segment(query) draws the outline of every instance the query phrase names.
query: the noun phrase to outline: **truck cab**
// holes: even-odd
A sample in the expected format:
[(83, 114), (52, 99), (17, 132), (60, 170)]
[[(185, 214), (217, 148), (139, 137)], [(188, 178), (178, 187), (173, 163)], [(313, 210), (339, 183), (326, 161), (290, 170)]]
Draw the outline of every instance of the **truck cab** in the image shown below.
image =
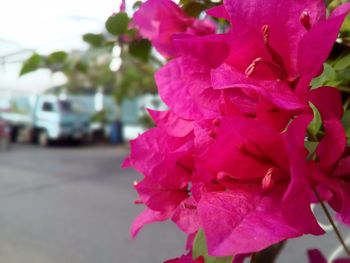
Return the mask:
[(33, 139), (41, 145), (44, 146), (48, 145), (52, 141), (56, 141), (65, 139), (69, 139), (77, 141), (84, 141), (89, 135), (89, 115), (81, 111), (74, 101), (67, 99), (63, 100), (56, 96), (52, 95), (45, 95), (37, 97), (33, 113)]

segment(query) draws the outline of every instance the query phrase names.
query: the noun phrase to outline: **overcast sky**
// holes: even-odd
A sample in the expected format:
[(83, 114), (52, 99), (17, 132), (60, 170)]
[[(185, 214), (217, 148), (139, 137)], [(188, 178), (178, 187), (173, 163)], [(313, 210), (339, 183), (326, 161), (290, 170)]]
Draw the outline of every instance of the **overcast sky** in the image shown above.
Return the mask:
[[(0, 0), (2, 2), (0, 12), (0, 57), (9, 53), (26, 49), (33, 49), (40, 53), (45, 54), (62, 49), (68, 51), (77, 48), (83, 48), (87, 46), (82, 42), (81, 37), (86, 32), (99, 33), (103, 30), (105, 21), (113, 12), (117, 12), (120, 4), (120, 0)], [(0, 89), (24, 89), (38, 91), (42, 90), (46, 87), (58, 84), (55, 79), (46, 72), (38, 72), (25, 76), (18, 80), (18, 73), (20, 65), (8, 64), (0, 65)], [(135, 0), (127, 0), (127, 5), (130, 9)], [(7, 57), (7, 61), (14, 59), (14, 57)], [(22, 55), (29, 56), (29, 52)], [(60, 82), (63, 78), (58, 78)]]

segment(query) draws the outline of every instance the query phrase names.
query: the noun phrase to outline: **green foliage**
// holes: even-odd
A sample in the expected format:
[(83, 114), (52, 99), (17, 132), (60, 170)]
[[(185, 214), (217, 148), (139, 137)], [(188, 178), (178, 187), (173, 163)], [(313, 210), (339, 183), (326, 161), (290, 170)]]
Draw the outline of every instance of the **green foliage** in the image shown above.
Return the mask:
[(143, 1), (137, 1), (133, 4), (133, 8), (132, 6), (133, 10), (139, 9), (138, 8), (141, 6), (142, 2)]
[(127, 31), (129, 22), (129, 18), (127, 14), (124, 12), (120, 12), (109, 17), (106, 22), (105, 25), (106, 28), (109, 33), (113, 35), (118, 36), (125, 33)]
[(140, 59), (141, 61), (146, 62), (149, 60), (151, 53), (151, 49), (152, 47), (150, 41), (146, 39), (141, 39), (143, 40), (136, 40), (131, 42), (129, 46), (129, 51), (131, 55), (135, 57)]
[(311, 84), (313, 88), (321, 87), (322, 86), (337, 86), (341, 80), (340, 80), (338, 75), (334, 68), (330, 65), (326, 63), (324, 65), (324, 69), (322, 74), (316, 78), (314, 78)]
[(21, 76), (28, 73), (35, 71), (40, 68), (44, 61), (43, 57), (36, 53), (35, 52), (32, 56), (25, 61), (20, 71), (20, 76)]
[(309, 103), (309, 104), (313, 111), (314, 117), (310, 124), (309, 123), (308, 131), (312, 138), (317, 138), (317, 134), (318, 134), (321, 128), (322, 124), (321, 116), (319, 112), (315, 106), (310, 102)]
[(231, 263), (233, 259), (233, 257), (214, 257), (208, 256), (206, 240), (203, 230), (199, 230), (195, 238), (192, 250), (192, 255), (193, 259), (196, 259), (201, 256), (205, 259), (205, 263)]
[(190, 16), (194, 17), (198, 17), (200, 13), (207, 9), (207, 6), (205, 4), (198, 2), (189, 2), (189, 3), (183, 6), (184, 11)]
[(94, 47), (98, 47), (102, 46), (105, 40), (102, 34), (98, 34), (88, 33), (83, 35), (83, 40), (89, 44)]
[(182, 8), (188, 15), (193, 17), (197, 17), (204, 11), (216, 5), (220, 4), (221, 1), (200, 0), (199, 0), (180, 0), (180, 4)]
[(149, 93), (154, 94), (157, 92), (156, 85), (154, 79), (154, 74), (156, 70), (156, 66), (151, 63), (152, 62), (145, 63), (135, 58), (127, 53), (123, 53), (123, 63), (121, 68), (118, 72), (117, 77), (117, 82), (115, 83), (114, 94), (117, 100), (121, 101), (126, 98), (130, 98)]
[(347, 141), (348, 145), (350, 142), (350, 110), (346, 110), (348, 111), (345, 111), (342, 119), (342, 123), (344, 127), (346, 133)]
[(334, 70), (343, 70), (350, 67), (350, 54), (346, 54), (345, 56), (340, 56), (338, 60), (336, 60), (333, 67), (334, 67)]

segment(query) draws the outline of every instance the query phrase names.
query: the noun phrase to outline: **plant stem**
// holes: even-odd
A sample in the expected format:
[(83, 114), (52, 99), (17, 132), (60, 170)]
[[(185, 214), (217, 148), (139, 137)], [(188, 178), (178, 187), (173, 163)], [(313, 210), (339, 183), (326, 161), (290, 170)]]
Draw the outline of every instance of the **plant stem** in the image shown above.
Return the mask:
[(316, 188), (314, 187), (313, 189), (316, 196), (324, 212), (333, 228), (334, 231), (336, 235), (344, 249), (348, 256), (349, 255), (350, 257), (350, 251), (341, 235), (341, 234), (336, 225), (333, 219), (328, 210)]

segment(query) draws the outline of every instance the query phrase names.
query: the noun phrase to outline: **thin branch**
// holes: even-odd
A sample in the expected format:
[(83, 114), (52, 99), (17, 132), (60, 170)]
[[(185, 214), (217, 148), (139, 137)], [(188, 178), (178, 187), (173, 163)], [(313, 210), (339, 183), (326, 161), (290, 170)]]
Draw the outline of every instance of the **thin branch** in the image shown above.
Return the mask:
[(344, 249), (348, 256), (349, 255), (350, 257), (350, 251), (346, 244), (344, 240), (334, 221), (322, 199), (316, 188), (314, 187), (313, 189), (316, 196), (324, 212), (333, 228), (334, 231), (336, 235)]

